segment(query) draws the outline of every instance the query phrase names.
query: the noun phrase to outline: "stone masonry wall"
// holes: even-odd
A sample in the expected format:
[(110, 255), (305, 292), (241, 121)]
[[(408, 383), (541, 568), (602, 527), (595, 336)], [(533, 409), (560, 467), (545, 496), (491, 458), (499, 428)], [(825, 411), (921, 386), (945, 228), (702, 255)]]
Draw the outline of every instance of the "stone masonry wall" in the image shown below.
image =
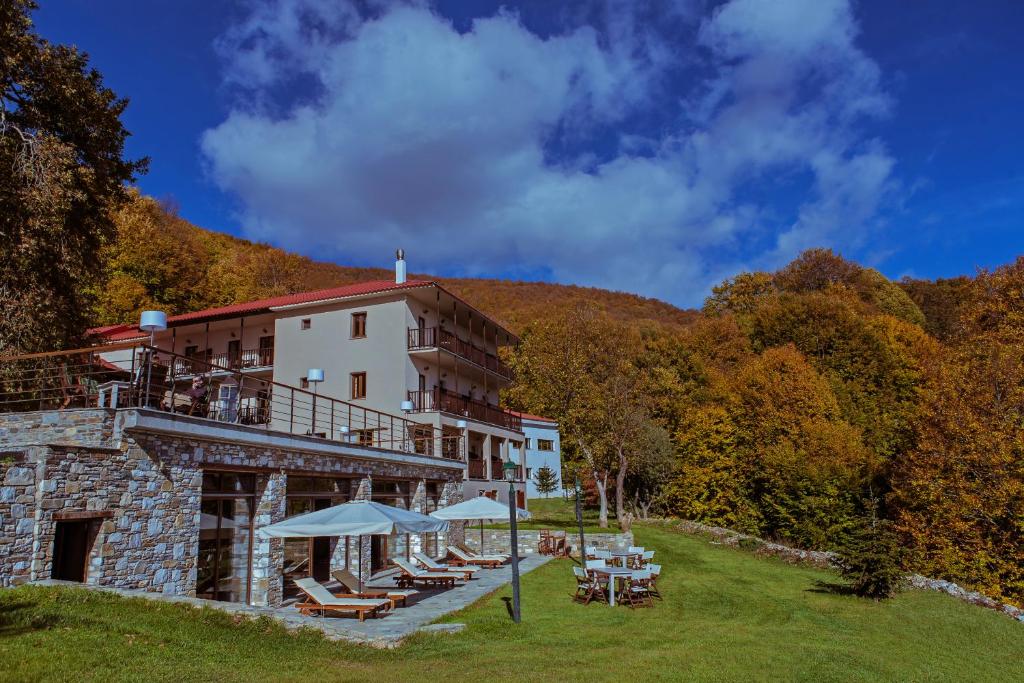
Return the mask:
[[(93, 516), (99, 529), (89, 557), (88, 583), (176, 594), (195, 595), (203, 469), (257, 471), (257, 496), (253, 525), (254, 531), (285, 518), (288, 472), (304, 475), (346, 476), (360, 479), (356, 499), (370, 499), (373, 476), (414, 481), (422, 508), (423, 479), (444, 481), (442, 498), (449, 504), (461, 500), (461, 473), (450, 468), (250, 446), (230, 441), (198, 439), (194, 433), (181, 435), (120, 429), (124, 411), (95, 409), (0, 414), (0, 586), (51, 577), (57, 517), (65, 515)], [(283, 541), (262, 539), (254, 532), (251, 601), (258, 605), (279, 605), (282, 599)], [(364, 577), (369, 575), (370, 538), (363, 539)], [(353, 540), (350, 569), (357, 571), (358, 548)], [(335, 565), (344, 565), (344, 543), (338, 543)]]

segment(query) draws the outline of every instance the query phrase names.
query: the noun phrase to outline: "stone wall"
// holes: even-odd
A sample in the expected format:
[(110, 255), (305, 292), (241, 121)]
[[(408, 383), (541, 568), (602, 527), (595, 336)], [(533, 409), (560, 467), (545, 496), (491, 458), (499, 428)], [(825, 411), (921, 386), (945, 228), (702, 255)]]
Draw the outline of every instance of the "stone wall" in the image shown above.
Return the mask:
[[(669, 526), (687, 533), (712, 538), (724, 545), (745, 549), (760, 555), (776, 557), (791, 563), (808, 565), (820, 568), (829, 568), (836, 554), (829, 552), (797, 549), (724, 528), (711, 526), (688, 520), (668, 519), (652, 520), (652, 522), (665, 526)], [(909, 574), (906, 582), (914, 588), (944, 592), (961, 600), (983, 607), (1001, 612), (1024, 623), (1024, 609), (1011, 605), (1002, 603), (978, 592), (965, 589), (950, 581), (933, 579), (916, 574)]]
[[(624, 533), (601, 533), (585, 534), (585, 541), (588, 546), (595, 546), (612, 550), (624, 550), (633, 544), (633, 536), (631, 532)], [(489, 529), (485, 528), (483, 532), (484, 543), (482, 552), (507, 554), (511, 552), (511, 532), (507, 529)], [(519, 553), (521, 557), (539, 552), (540, 530), (517, 530)], [(481, 552), (481, 548), (479, 528), (468, 522), (465, 531), (465, 544), (477, 552)], [(578, 535), (574, 535), (572, 530), (567, 530), (567, 540), (573, 552), (578, 552)]]
[[(261, 447), (229, 440), (201, 439), (202, 424), (190, 419), (188, 432), (177, 434), (123, 428), (126, 410), (93, 409), (0, 414), (0, 586), (51, 578), (54, 538), (61, 516), (95, 520), (96, 535), (89, 556), (87, 583), (195, 596), (200, 531), (203, 469), (256, 473), (256, 498), (253, 518), (251, 600), (256, 605), (279, 605), (282, 598), (283, 540), (262, 538), (254, 531), (285, 518), (288, 473), (359, 478), (356, 499), (370, 499), (374, 477), (407, 480), (416, 485), (414, 507), (424, 507), (424, 479), (444, 482), (442, 498), (449, 504), (461, 500), (461, 472), (449, 462), (433, 465), (376, 458), (371, 450), (362, 458), (296, 449)], [(369, 576), (370, 538), (363, 539), (364, 576)], [(338, 543), (334, 566), (344, 566), (344, 543)], [(359, 552), (353, 539), (350, 568), (357, 572)], [(453, 528), (452, 539), (460, 539), (460, 531)], [(248, 547), (239, 546), (247, 560)]]

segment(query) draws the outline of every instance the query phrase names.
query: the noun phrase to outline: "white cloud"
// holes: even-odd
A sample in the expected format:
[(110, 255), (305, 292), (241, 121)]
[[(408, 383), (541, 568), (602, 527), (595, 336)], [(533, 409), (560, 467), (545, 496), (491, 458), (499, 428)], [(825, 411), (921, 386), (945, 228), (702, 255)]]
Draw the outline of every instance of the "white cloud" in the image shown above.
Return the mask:
[[(542, 38), (509, 12), (476, 19), (463, 33), (428, 7), (417, 4), (375, 4), (367, 15), (344, 3), (326, 12), (322, 3), (283, 0), (259, 4), (218, 43), (225, 60), (225, 80), (237, 94), (236, 105), (223, 123), (205, 133), (202, 144), (214, 181), (239, 198), (248, 235), (315, 256), (347, 263), (385, 261), (396, 246), (406, 247), (414, 270), (479, 275), (507, 272), (549, 272), (556, 280), (630, 290), (684, 304), (697, 304), (726, 267), (775, 265), (808, 244), (837, 244), (870, 224), (891, 184), (893, 162), (880, 142), (865, 139), (856, 129), (862, 117), (882, 115), (888, 105), (875, 64), (855, 47), (856, 23), (845, 2), (730, 2), (702, 21), (684, 1), (660, 16), (661, 4), (606, 4), (598, 21), (577, 22)], [(776, 174), (808, 174), (807, 198), (788, 220), (767, 221), (768, 207), (744, 197), (747, 184), (769, 182)], [(289, 100), (288, 85), (299, 78), (311, 79), (315, 88)], [(767, 228), (776, 236), (758, 252), (747, 245)], [(654, 112), (668, 112), (653, 129), (633, 122)]]

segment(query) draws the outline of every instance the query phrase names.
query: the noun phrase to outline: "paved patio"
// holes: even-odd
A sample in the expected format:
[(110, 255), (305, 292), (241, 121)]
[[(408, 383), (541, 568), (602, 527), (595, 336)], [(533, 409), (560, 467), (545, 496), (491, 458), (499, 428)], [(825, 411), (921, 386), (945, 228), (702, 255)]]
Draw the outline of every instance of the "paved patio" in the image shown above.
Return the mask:
[[(303, 616), (291, 606), (279, 608), (255, 607), (234, 603), (218, 602), (183, 596), (172, 596), (142, 591), (92, 586), (53, 580), (37, 581), (35, 585), (65, 585), (158, 601), (189, 604), (199, 608), (205, 607), (250, 617), (267, 616), (280, 622), (291, 631), (306, 627), (321, 630), (328, 639), (350, 641), (384, 648), (395, 647), (405, 638), (417, 631), (450, 632), (461, 630), (458, 624), (429, 626), (432, 622), (449, 613), (460, 610), (486, 595), (511, 582), (511, 567), (505, 564), (502, 568), (478, 571), (474, 579), (453, 589), (421, 591), (409, 601), (409, 607), (398, 608), (383, 617), (359, 622), (355, 617), (313, 617)], [(520, 560), (520, 573), (525, 574), (551, 560), (549, 556), (531, 555)], [(368, 587), (394, 588), (393, 579), (388, 575), (369, 582)]]

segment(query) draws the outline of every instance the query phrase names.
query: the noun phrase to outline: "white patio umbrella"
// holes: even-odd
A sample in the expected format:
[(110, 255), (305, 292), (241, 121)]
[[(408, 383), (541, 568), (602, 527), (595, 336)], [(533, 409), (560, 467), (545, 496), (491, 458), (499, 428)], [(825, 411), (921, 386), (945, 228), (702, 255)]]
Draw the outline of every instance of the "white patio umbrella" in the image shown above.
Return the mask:
[(359, 536), (359, 572), (360, 592), (362, 589), (362, 551), (361, 536), (366, 535), (390, 535), (394, 533), (428, 533), (448, 530), (448, 522), (410, 511), (370, 501), (353, 501), (297, 516), (259, 529), (257, 535), (267, 538), (338, 537)]
[[(484, 550), (484, 539), (483, 526), (485, 521), (492, 522), (508, 521), (508, 506), (481, 494), (478, 497), (436, 510), (429, 516), (442, 520), (480, 520), (481, 554)], [(517, 519), (530, 519), (530, 512), (517, 507)]]

